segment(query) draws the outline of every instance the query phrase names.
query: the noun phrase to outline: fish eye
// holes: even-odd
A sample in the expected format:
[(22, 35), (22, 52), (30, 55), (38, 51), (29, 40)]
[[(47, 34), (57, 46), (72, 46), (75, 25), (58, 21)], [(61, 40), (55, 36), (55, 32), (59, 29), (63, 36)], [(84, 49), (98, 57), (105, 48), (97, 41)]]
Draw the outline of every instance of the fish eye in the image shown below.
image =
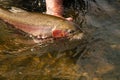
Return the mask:
[(67, 32), (71, 34), (76, 32), (74, 31), (76, 30), (68, 30)]

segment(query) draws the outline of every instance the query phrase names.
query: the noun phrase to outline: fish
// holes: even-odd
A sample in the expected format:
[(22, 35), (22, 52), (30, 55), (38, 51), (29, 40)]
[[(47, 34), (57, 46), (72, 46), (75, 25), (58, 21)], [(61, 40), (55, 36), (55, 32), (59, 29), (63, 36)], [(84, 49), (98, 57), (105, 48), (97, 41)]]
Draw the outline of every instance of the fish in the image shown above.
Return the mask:
[[(82, 40), (84, 36), (84, 32), (82, 31), (78, 25), (70, 21), (68, 21), (62, 18), (51, 15), (39, 13), (32, 12), (28, 12), (23, 10), (12, 11), (1, 8), (0, 9), (0, 19), (7, 23), (12, 25), (15, 29), (16, 27), (15, 31), (21, 30), (29, 35), (29, 37), (32, 37), (32, 39), (26, 38), (26, 37), (19, 34), (18, 35), (20, 36), (14, 36), (14, 33), (10, 33), (9, 35), (6, 35), (6, 38), (10, 38), (7, 40), (11, 40), (12, 38), (12, 42), (15, 43), (26, 46), (28, 46), (28, 47), (24, 49), (24, 48), (19, 46), (18, 49), (18, 50), (11, 49), (10, 51), (8, 50), (4, 50), (10, 53), (25, 53), (23, 52), (27, 50), (30, 51), (31, 49), (35, 49), (34, 51), (39, 53), (54, 52), (54, 51), (61, 52), (67, 50), (72, 49), (81, 44)], [(6, 30), (3, 31), (3, 33), (5, 32)], [(33, 53), (31, 52), (30, 52), (28, 53)], [(14, 44), (13, 46), (15, 46)], [(2, 39), (2, 36), (1, 37)], [(7, 37), (8, 36), (10, 37)]]
[(1, 19), (8, 23), (12, 25), (16, 28), (21, 30), (31, 35), (40, 39), (53, 38), (59, 38), (68, 37), (72, 34), (75, 34), (76, 32), (79, 33), (83, 33), (78, 26), (76, 27), (75, 23), (68, 21), (59, 17), (54, 16), (46, 14), (39, 13), (29, 12), (22, 10), (24, 11), (19, 11), (17, 12), (6, 10), (2, 8), (0, 8), (0, 19)]

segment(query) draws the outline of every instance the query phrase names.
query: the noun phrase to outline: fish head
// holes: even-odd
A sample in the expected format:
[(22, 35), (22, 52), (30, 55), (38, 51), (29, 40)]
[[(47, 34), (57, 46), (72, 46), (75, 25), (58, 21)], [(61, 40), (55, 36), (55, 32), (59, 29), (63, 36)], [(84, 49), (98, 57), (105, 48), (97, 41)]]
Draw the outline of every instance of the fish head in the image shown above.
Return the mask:
[(52, 37), (55, 38), (66, 38), (77, 39), (81, 39), (83, 36), (83, 32), (78, 25), (72, 22), (68, 24), (61, 25), (61, 27), (57, 27), (52, 30)]

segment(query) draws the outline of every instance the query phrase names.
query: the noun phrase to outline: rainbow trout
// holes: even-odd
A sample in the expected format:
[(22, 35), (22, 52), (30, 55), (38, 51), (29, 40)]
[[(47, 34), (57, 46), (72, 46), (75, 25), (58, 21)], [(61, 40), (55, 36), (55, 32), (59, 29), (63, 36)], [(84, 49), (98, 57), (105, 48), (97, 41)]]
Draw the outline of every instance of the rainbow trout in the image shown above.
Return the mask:
[[(6, 22), (12, 25), (17, 30), (21, 30), (31, 37), (33, 38), (29, 40), (23, 38), (26, 36), (20, 37), (21, 36), (14, 37), (14, 34), (8, 35), (10, 36), (8, 37), (12, 39), (13, 43), (15, 42), (26, 46), (30, 45), (29, 47), (31, 48), (30, 46), (35, 44), (35, 45), (39, 44), (37, 45), (39, 46), (32, 46), (32, 49), (34, 47), (35, 49), (39, 49), (38, 52), (42, 52), (57, 51), (61, 52), (62, 51), (75, 48), (76, 46), (80, 45), (82, 38), (83, 40), (83, 35), (84, 35), (80, 28), (74, 23), (61, 18), (50, 15), (38, 13), (35, 13), (23, 11), (19, 11), (15, 12), (3, 9), (4, 8), (0, 8), (0, 19), (1, 19)], [(21, 48), (18, 47), (18, 49), (15, 53), (17, 53), (22, 50), (23, 47)], [(16, 42), (16, 39), (19, 39), (18, 42)], [(13, 53), (14, 53), (14, 49), (12, 47)], [(6, 36), (8, 36), (7, 34)], [(14, 46), (16, 45), (12, 45)], [(4, 34), (4, 31), (3, 32)], [(21, 39), (22, 38), (24, 39)]]
[[(18, 12), (13, 12), (0, 8), (0, 19), (1, 19), (8, 23), (13, 25), (14, 27), (23, 31), (33, 36), (36, 36), (38, 38), (44, 40), (42, 39), (55, 38), (59, 38), (68, 37), (70, 36), (83, 34), (81, 30), (80, 30), (78, 26), (72, 22), (66, 20), (61, 18), (50, 15), (38, 13), (33, 13), (24, 11)], [(81, 39), (81, 36), (77, 36), (76, 38)]]

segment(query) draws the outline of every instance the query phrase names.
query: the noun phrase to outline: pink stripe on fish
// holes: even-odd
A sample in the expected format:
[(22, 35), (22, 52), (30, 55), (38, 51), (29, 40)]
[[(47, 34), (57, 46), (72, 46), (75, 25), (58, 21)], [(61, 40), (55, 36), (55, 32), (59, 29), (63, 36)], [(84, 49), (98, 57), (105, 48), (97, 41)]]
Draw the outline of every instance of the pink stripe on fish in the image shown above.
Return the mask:
[[(41, 26), (37, 25), (39, 26), (26, 24), (15, 22), (10, 21), (9, 24), (11, 24), (15, 27), (25, 32), (33, 35), (33, 36), (44, 35), (48, 34), (49, 32), (49, 36), (52, 31), (52, 27), (48, 25)], [(51, 33), (51, 35), (52, 35), (52, 34)]]

